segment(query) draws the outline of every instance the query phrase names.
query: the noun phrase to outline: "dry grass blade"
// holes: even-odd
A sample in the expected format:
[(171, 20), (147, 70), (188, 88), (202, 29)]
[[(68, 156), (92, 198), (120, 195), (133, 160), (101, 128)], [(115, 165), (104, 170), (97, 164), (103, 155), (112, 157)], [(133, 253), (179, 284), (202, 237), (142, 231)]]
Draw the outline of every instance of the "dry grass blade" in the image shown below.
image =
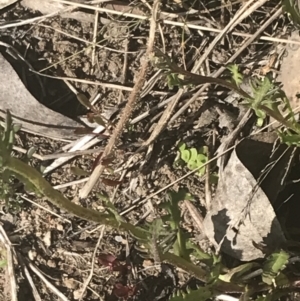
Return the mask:
[(184, 203), (184, 204), (188, 210), (190, 214), (196, 225), (201, 233), (201, 234), (205, 234), (205, 230), (203, 224), (203, 218), (198, 210), (189, 200), (185, 200)]
[[(152, 17), (150, 22), (150, 26), (148, 44), (145, 56), (146, 60), (143, 62), (134, 87), (129, 97), (128, 101), (120, 119), (105, 149), (103, 154), (103, 158), (107, 157), (112, 151), (114, 146), (117, 141), (133, 110), (134, 104), (137, 100), (145, 82), (146, 73), (148, 65), (148, 61), (152, 54), (154, 44), (156, 27), (156, 16), (158, 9), (159, 4), (160, 0), (156, 0), (153, 5), (153, 12)], [(104, 169), (104, 165), (100, 164), (94, 170), (89, 180), (80, 192), (79, 195), (80, 198), (86, 198), (97, 182)]]
[(42, 300), (36, 287), (34, 282), (26, 265), (25, 264), (25, 263), (22, 256), (18, 252), (18, 258), (22, 265), (23, 272), (32, 290), (32, 293), (34, 297), (35, 301), (42, 301)]
[(94, 270), (95, 260), (97, 251), (99, 247), (104, 234), (105, 228), (105, 226), (102, 226), (101, 232), (95, 248), (93, 254), (91, 266), (91, 270), (89, 275), (84, 284), (82, 290), (81, 288), (81, 293), (78, 299), (81, 300), (82, 300), (84, 294), (92, 278)]
[[(94, 145), (99, 143), (99, 139), (97, 137), (96, 139), (94, 135), (87, 135), (77, 141), (76, 144), (73, 145), (69, 151), (70, 153), (80, 150), (85, 150)], [(50, 172), (63, 164), (74, 157), (71, 153), (69, 157), (61, 157), (56, 160), (50, 165), (45, 169), (43, 173), (45, 174)], [(92, 132), (96, 134), (101, 132), (105, 129), (104, 128), (103, 126), (99, 126)]]
[(49, 282), (43, 274), (36, 266), (31, 263), (29, 263), (29, 266), (30, 268), (43, 282), (60, 300), (65, 301), (70, 301), (67, 297), (60, 292), (56, 287)]
[(10, 285), (10, 291), (9, 296), (10, 294), (11, 301), (18, 301), (17, 292), (17, 286), (14, 268), (13, 257), (13, 252), (12, 248), (13, 248), (7, 236), (5, 231), (1, 225), (0, 226), (0, 241), (5, 245), (6, 251), (7, 272), (9, 280), (8, 282)]
[(50, 210), (39, 204), (35, 202), (24, 196), (21, 196), (22, 199), (34, 205), (51, 214), (61, 219), (70, 224), (71, 224), (71, 221)]

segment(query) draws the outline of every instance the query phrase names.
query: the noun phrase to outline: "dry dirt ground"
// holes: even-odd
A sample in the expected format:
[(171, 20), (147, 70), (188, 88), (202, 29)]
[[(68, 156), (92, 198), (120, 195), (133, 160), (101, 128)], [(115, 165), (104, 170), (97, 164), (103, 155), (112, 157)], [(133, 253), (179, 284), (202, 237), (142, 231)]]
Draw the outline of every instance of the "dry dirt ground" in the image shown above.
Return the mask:
[[(17, 186), (13, 209), (3, 205), (1, 216), (2, 225), (25, 262), (30, 262), (39, 269), (41, 275), (69, 300), (77, 300), (93, 266), (92, 277), (84, 294), (83, 300), (118, 300), (113, 290), (117, 282), (136, 289), (129, 298), (133, 300), (167, 300), (176, 289), (196, 285), (196, 280), (167, 264), (160, 272), (135, 246), (134, 240), (125, 233), (107, 228), (98, 228), (93, 224), (70, 216), (32, 194), (26, 195), (34, 204), (21, 198), (25, 194), (23, 186)], [(94, 14), (89, 15), (90, 23), (67, 17), (53, 16), (36, 23), (0, 29), (1, 42), (9, 44), (20, 52), (35, 70), (47, 75), (67, 77), (117, 85), (119, 88), (70, 81), (78, 91), (89, 97), (100, 94), (96, 105), (101, 111), (115, 110), (110, 120), (112, 130), (118, 120), (130, 93), (127, 88), (133, 87), (145, 51), (149, 26), (148, 21), (141, 21), (100, 12), (97, 30), (97, 40), (100, 46), (93, 50), (88, 43), (93, 40)], [(217, 149), (222, 137), (232, 130), (230, 122), (224, 125), (220, 118), (225, 114), (237, 118), (239, 110), (232, 106), (218, 102), (229, 94), (222, 88), (211, 87), (190, 105), (188, 109), (171, 123), (155, 142), (150, 157), (143, 152), (127, 170), (124, 179), (118, 187), (111, 187), (101, 182), (82, 204), (102, 211), (105, 205), (98, 195), (106, 193), (120, 212), (130, 207), (134, 200), (145, 197), (179, 178), (187, 172), (187, 168), (174, 166), (179, 141), (198, 148), (204, 145), (213, 145), (213, 150)], [(112, 166), (115, 170), (123, 166), (137, 148), (136, 143), (146, 140), (164, 109), (152, 109), (175, 92), (177, 88), (168, 88), (166, 77), (160, 77), (150, 91), (137, 103), (130, 121), (134, 121), (145, 112), (150, 112), (147, 116), (126, 126), (118, 144), (117, 155)], [(166, 52), (176, 63), (189, 69), (208, 46), (215, 36), (213, 32), (162, 24), (157, 33), (155, 46)], [(44, 89), (44, 97), (30, 71), (20, 67), (10, 57), (3, 45), (0, 50), (13, 65), (31, 93), (44, 105), (74, 119), (88, 111), (78, 100), (62, 80), (41, 77)], [(240, 2), (220, 8), (221, 1), (194, 1), (193, 8), (202, 12), (186, 17), (180, 17), (176, 20), (222, 29), (241, 6)], [(246, 74), (260, 72), (260, 68), (267, 66), (271, 55), (280, 45), (274, 42), (255, 41), (235, 60)], [(46, 176), (52, 185), (68, 183), (85, 177), (74, 172), (74, 166), (90, 173), (97, 154), (77, 157)], [(229, 34), (214, 49), (202, 70), (208, 74), (223, 65), (237, 51), (244, 38)], [(61, 152), (65, 143), (21, 132), (17, 135), (17, 145), (25, 149), (35, 146), (37, 153), (43, 155)], [(236, 27), (237, 32), (254, 33), (277, 5), (277, 1), (270, 1)], [(32, 18), (42, 14), (16, 3), (1, 12), (1, 24)], [(192, 175), (169, 189), (187, 188), (200, 206), (204, 194), (204, 183), (198, 175)], [(111, 271), (98, 261), (101, 253), (114, 255), (123, 263), (132, 267), (123, 275)], [(264, 34), (283, 38), (289, 35), (292, 28), (285, 16), (281, 16), (270, 25)], [(165, 191), (151, 199), (151, 203), (136, 208), (124, 217), (133, 223), (138, 221), (157, 203), (161, 202), (167, 195)], [(19, 290), (18, 300), (33, 300), (33, 292), (20, 265), (15, 272)], [(28, 270), (42, 300), (47, 301), (60, 300), (49, 286), (45, 284), (37, 274)], [(165, 1), (161, 9), (175, 14), (186, 11), (191, 6), (191, 2), (178, 3), (174, 1)], [(9, 300), (8, 275), (2, 274), (0, 278), (0, 300)], [(71, 199), (76, 195), (83, 184), (75, 184), (59, 190)], [(48, 165), (52, 162), (33, 159), (29, 163), (38, 168)], [(147, 5), (138, 0), (130, 4), (147, 14)], [(186, 216), (186, 229), (192, 234), (197, 231)], [(175, 112), (187, 102), (194, 93), (189, 94), (182, 98)], [(157, 71), (154, 67), (149, 67), (148, 80)], [(96, 147), (104, 147), (106, 142), (101, 140)], [(102, 236), (98, 246), (96, 245), (102, 232)]]

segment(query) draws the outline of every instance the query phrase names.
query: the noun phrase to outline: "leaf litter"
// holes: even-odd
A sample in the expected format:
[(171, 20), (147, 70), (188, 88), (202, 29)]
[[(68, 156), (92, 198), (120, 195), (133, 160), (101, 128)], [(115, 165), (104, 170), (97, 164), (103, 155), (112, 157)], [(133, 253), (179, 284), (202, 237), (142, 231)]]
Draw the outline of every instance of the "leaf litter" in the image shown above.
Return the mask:
[[(246, 151), (246, 142), (239, 144), (232, 153), (228, 163), (221, 172), (221, 178), (216, 192), (215, 201), (208, 212), (205, 222), (211, 241), (220, 242), (226, 233), (228, 242), (224, 240), (220, 245), (221, 251), (241, 260), (248, 260), (265, 257), (268, 252), (264, 247), (276, 247), (278, 238), (278, 244), (286, 242), (272, 205), (282, 186), (280, 173), (273, 175), (269, 183), (260, 173), (267, 169), (273, 149), (273, 140), (264, 146), (258, 145), (252, 149), (252, 154)], [(51, 246), (29, 247), (37, 251), (37, 260), (50, 275), (53, 271), (66, 274), (73, 280), (77, 281), (84, 277), (90, 256), (90, 251), (97, 236), (83, 231), (85, 223), (74, 221), (75, 229), (71, 229), (67, 226), (38, 210), (23, 213), (22, 223), (30, 222), (30, 228), (24, 231), (25, 237), (33, 235), (29, 241), (32, 245), (35, 240), (39, 241), (38, 237), (43, 233), (48, 233), (51, 224), (54, 241)], [(92, 288), (98, 292), (104, 292), (105, 297), (111, 297), (110, 292), (117, 288), (117, 293), (120, 297), (129, 296), (135, 291), (135, 285), (120, 283), (118, 279), (112, 279), (97, 268)], [(139, 184), (142, 195), (147, 195), (148, 191), (144, 186), (156, 189), (170, 182), (166, 175), (166, 171), (159, 168), (154, 155), (153, 159), (152, 174), (145, 176), (139, 175), (145, 185)], [(115, 254), (107, 260), (106, 265), (118, 265), (115, 256), (124, 253), (124, 245), (113, 240), (113, 233), (104, 239), (101, 254)], [(126, 206), (130, 198), (136, 197), (135, 190), (127, 196), (127, 192), (124, 180), (121, 192), (116, 202), (116, 207), (119, 211)], [(148, 284), (154, 291), (159, 285), (165, 285), (166, 276), (161, 274), (155, 278), (148, 278), (150, 274), (144, 273), (141, 281)], [(194, 183), (195, 190), (191, 189), (191, 193), (199, 196), (202, 189), (199, 179), (195, 177), (181, 184), (192, 188)], [(291, 154), (287, 152), (286, 157), (282, 164), (276, 164), (273, 169), (285, 173), (285, 168)], [(126, 217), (135, 222), (140, 222), (140, 217), (144, 213), (142, 208)], [(202, 133), (191, 132), (193, 137), (189, 142), (193, 145), (203, 141)], [(91, 196), (86, 205), (101, 209), (96, 198)], [(215, 116), (202, 130), (209, 132), (217, 121)], [(264, 148), (268, 149), (268, 154), (263, 165), (258, 163)], [(166, 153), (171, 151), (169, 145), (165, 146), (162, 141), (158, 141), (159, 148)], [(167, 164), (168, 173), (176, 177), (181, 176), (180, 171), (175, 171)], [(88, 171), (92, 165), (83, 158), (79, 161), (84, 167)], [(189, 119), (201, 106), (195, 105), (190, 113), (183, 118)], [(184, 285), (188, 282), (187, 277), (179, 273), (180, 284)], [(175, 129), (174, 141), (179, 138), (178, 123), (170, 131)], [(133, 264), (138, 267), (139, 263), (133, 250), (130, 255), (134, 258)], [(65, 170), (58, 176), (57, 181), (65, 180)], [(204, 293), (207, 288), (203, 288), (203, 301), (212, 295)], [(101, 62), (110, 60), (112, 56), (109, 52)], [(159, 294), (151, 298), (149, 291), (145, 290), (147, 298), (154, 300)], [(113, 193), (105, 185), (98, 188)], [(218, 213), (223, 210), (226, 214), (221, 216), (226, 219), (219, 218)], [(139, 128), (133, 130), (143, 132), (145, 123)], [(172, 161), (172, 156), (166, 156), (164, 162)], [(173, 292), (176, 282), (168, 289)], [(93, 297), (87, 296), (87, 301), (96, 298), (92, 293)], [(85, 259), (84, 263), (80, 262), (78, 255)], [(167, 39), (176, 45), (180, 47), (175, 40)], [(134, 177), (134, 172), (129, 173), (128, 177)], [(112, 76), (107, 78), (114, 81), (116, 77)], [(50, 56), (55, 57), (55, 53), (49, 52)], [(256, 149), (256, 157), (251, 156)], [(250, 162), (246, 160), (248, 156), (252, 158)], [(176, 29), (172, 35), (178, 35)], [(73, 23), (71, 27), (77, 31)], [(221, 234), (217, 233), (218, 229), (221, 229)], [(75, 253), (65, 255), (70, 251)], [(70, 293), (69, 298), (75, 297)], [(259, 210), (254, 209), (257, 204)], [(107, 94), (103, 93), (105, 99)], [(244, 205), (249, 203), (249, 207)], [(61, 253), (57, 254), (58, 249)]]

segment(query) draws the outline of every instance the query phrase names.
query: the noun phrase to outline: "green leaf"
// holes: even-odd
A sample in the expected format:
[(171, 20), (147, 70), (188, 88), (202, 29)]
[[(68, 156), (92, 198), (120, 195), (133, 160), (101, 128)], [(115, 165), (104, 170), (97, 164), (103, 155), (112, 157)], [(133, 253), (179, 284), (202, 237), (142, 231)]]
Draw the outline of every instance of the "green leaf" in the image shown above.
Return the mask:
[(102, 126), (105, 127), (107, 126), (107, 124), (104, 120), (100, 115), (94, 115), (93, 118), (94, 120), (97, 124)]
[(286, 264), (288, 263), (289, 255), (288, 253), (282, 250), (281, 251), (275, 252), (269, 256), (263, 266), (263, 271), (262, 278), (263, 282), (264, 282), (269, 285), (272, 285), (273, 281), (276, 277), (280, 271), (284, 269)]
[(187, 165), (187, 167), (191, 170), (193, 170), (199, 167), (199, 165), (197, 161), (192, 161), (190, 160)]
[(178, 292), (176, 297), (176, 295), (174, 295), (168, 300), (170, 301), (205, 301), (211, 299), (216, 293), (217, 295), (217, 291), (215, 291), (211, 288), (208, 286), (203, 286), (205, 287), (201, 287), (196, 290), (191, 290), (186, 293)]
[(4, 268), (7, 264), (7, 261), (5, 260), (0, 260), (0, 268)]
[(184, 162), (188, 163), (190, 159), (191, 155), (189, 150), (186, 149), (182, 151), (181, 154), (181, 158)]
[(296, 134), (291, 134), (290, 131), (284, 131), (286, 132), (280, 131), (278, 129), (277, 133), (282, 143), (284, 143), (289, 146), (295, 146), (299, 147), (300, 145), (300, 135)]
[(16, 133), (21, 129), (22, 125), (23, 124), (13, 124), (13, 129), (14, 133)]
[(256, 122), (256, 124), (258, 127), (262, 127), (264, 122), (264, 119), (262, 118), (258, 118)]
[(215, 283), (219, 279), (222, 269), (221, 256), (215, 255), (217, 254), (212, 254), (213, 258), (213, 262), (211, 266), (211, 269), (209, 277), (209, 283)]
[(182, 142), (180, 142), (178, 146), (180, 152), (181, 152), (186, 149), (186, 144)]
[(95, 109), (86, 96), (82, 93), (78, 93), (76, 96), (78, 101), (84, 106), (92, 111), (95, 111)]
[(207, 264), (212, 263), (213, 260), (211, 255), (203, 251), (200, 247), (196, 245), (189, 239), (188, 241), (187, 239), (186, 245), (187, 249), (191, 249), (193, 251), (192, 255), (196, 258), (202, 261)]
[(199, 165), (199, 166), (205, 164), (207, 161), (207, 156), (201, 153), (197, 155), (197, 161)]
[(227, 66), (227, 67), (230, 71), (232, 75), (233, 82), (238, 86), (240, 86), (240, 85), (243, 81), (243, 75), (239, 72), (238, 67), (236, 64), (231, 64)]
[(266, 117), (266, 113), (263, 111), (259, 109), (255, 108), (254, 109), (255, 113), (258, 118), (259, 119), (260, 119), (264, 120)]
[(289, 17), (295, 25), (300, 25), (300, 14), (298, 5), (296, 0), (282, 0), (282, 2), (283, 10), (287, 13)]
[(119, 214), (116, 207), (114, 205), (110, 200), (108, 196), (106, 195), (101, 194), (97, 194), (97, 196), (103, 200), (105, 204), (105, 208), (108, 212), (111, 217), (115, 217), (114, 218), (119, 224), (123, 221), (123, 217), (120, 215)]
[(249, 262), (251, 263), (242, 264), (232, 269), (228, 272), (225, 274), (219, 276), (219, 279), (225, 282), (234, 282), (234, 280), (238, 280), (244, 275), (251, 270), (256, 267), (259, 267), (259, 264), (254, 262)]
[(28, 159), (32, 158), (33, 155), (36, 151), (37, 150), (36, 147), (30, 147), (27, 151), (26, 156)]
[(173, 245), (173, 250), (175, 254), (189, 260), (189, 252), (186, 247), (186, 241), (187, 239), (185, 233), (181, 230), (180, 226), (181, 218), (181, 212), (179, 208), (179, 202), (187, 199), (191, 199), (191, 195), (184, 189), (180, 189), (178, 192), (172, 191), (168, 191), (168, 197), (166, 201), (160, 204), (160, 207), (166, 209), (169, 215), (161, 217), (163, 221), (170, 225), (171, 230), (177, 232), (177, 238)]
[(191, 161), (195, 161), (196, 162), (197, 161), (197, 157), (198, 153), (196, 149), (197, 148), (191, 148), (190, 151), (190, 159)]

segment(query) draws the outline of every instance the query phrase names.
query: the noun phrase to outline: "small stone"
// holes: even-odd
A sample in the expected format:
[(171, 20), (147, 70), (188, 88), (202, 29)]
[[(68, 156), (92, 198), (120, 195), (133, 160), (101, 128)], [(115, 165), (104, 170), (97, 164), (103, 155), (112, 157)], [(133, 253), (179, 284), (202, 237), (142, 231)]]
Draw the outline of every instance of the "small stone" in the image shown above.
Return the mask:
[(54, 260), (48, 260), (47, 263), (48, 266), (54, 268), (56, 267), (56, 264)]
[(28, 256), (31, 261), (32, 261), (36, 258), (37, 254), (38, 253), (34, 250), (29, 250), (28, 252)]
[(51, 245), (51, 232), (50, 231), (46, 232), (46, 233), (43, 238), (43, 241), (47, 247), (50, 247)]

